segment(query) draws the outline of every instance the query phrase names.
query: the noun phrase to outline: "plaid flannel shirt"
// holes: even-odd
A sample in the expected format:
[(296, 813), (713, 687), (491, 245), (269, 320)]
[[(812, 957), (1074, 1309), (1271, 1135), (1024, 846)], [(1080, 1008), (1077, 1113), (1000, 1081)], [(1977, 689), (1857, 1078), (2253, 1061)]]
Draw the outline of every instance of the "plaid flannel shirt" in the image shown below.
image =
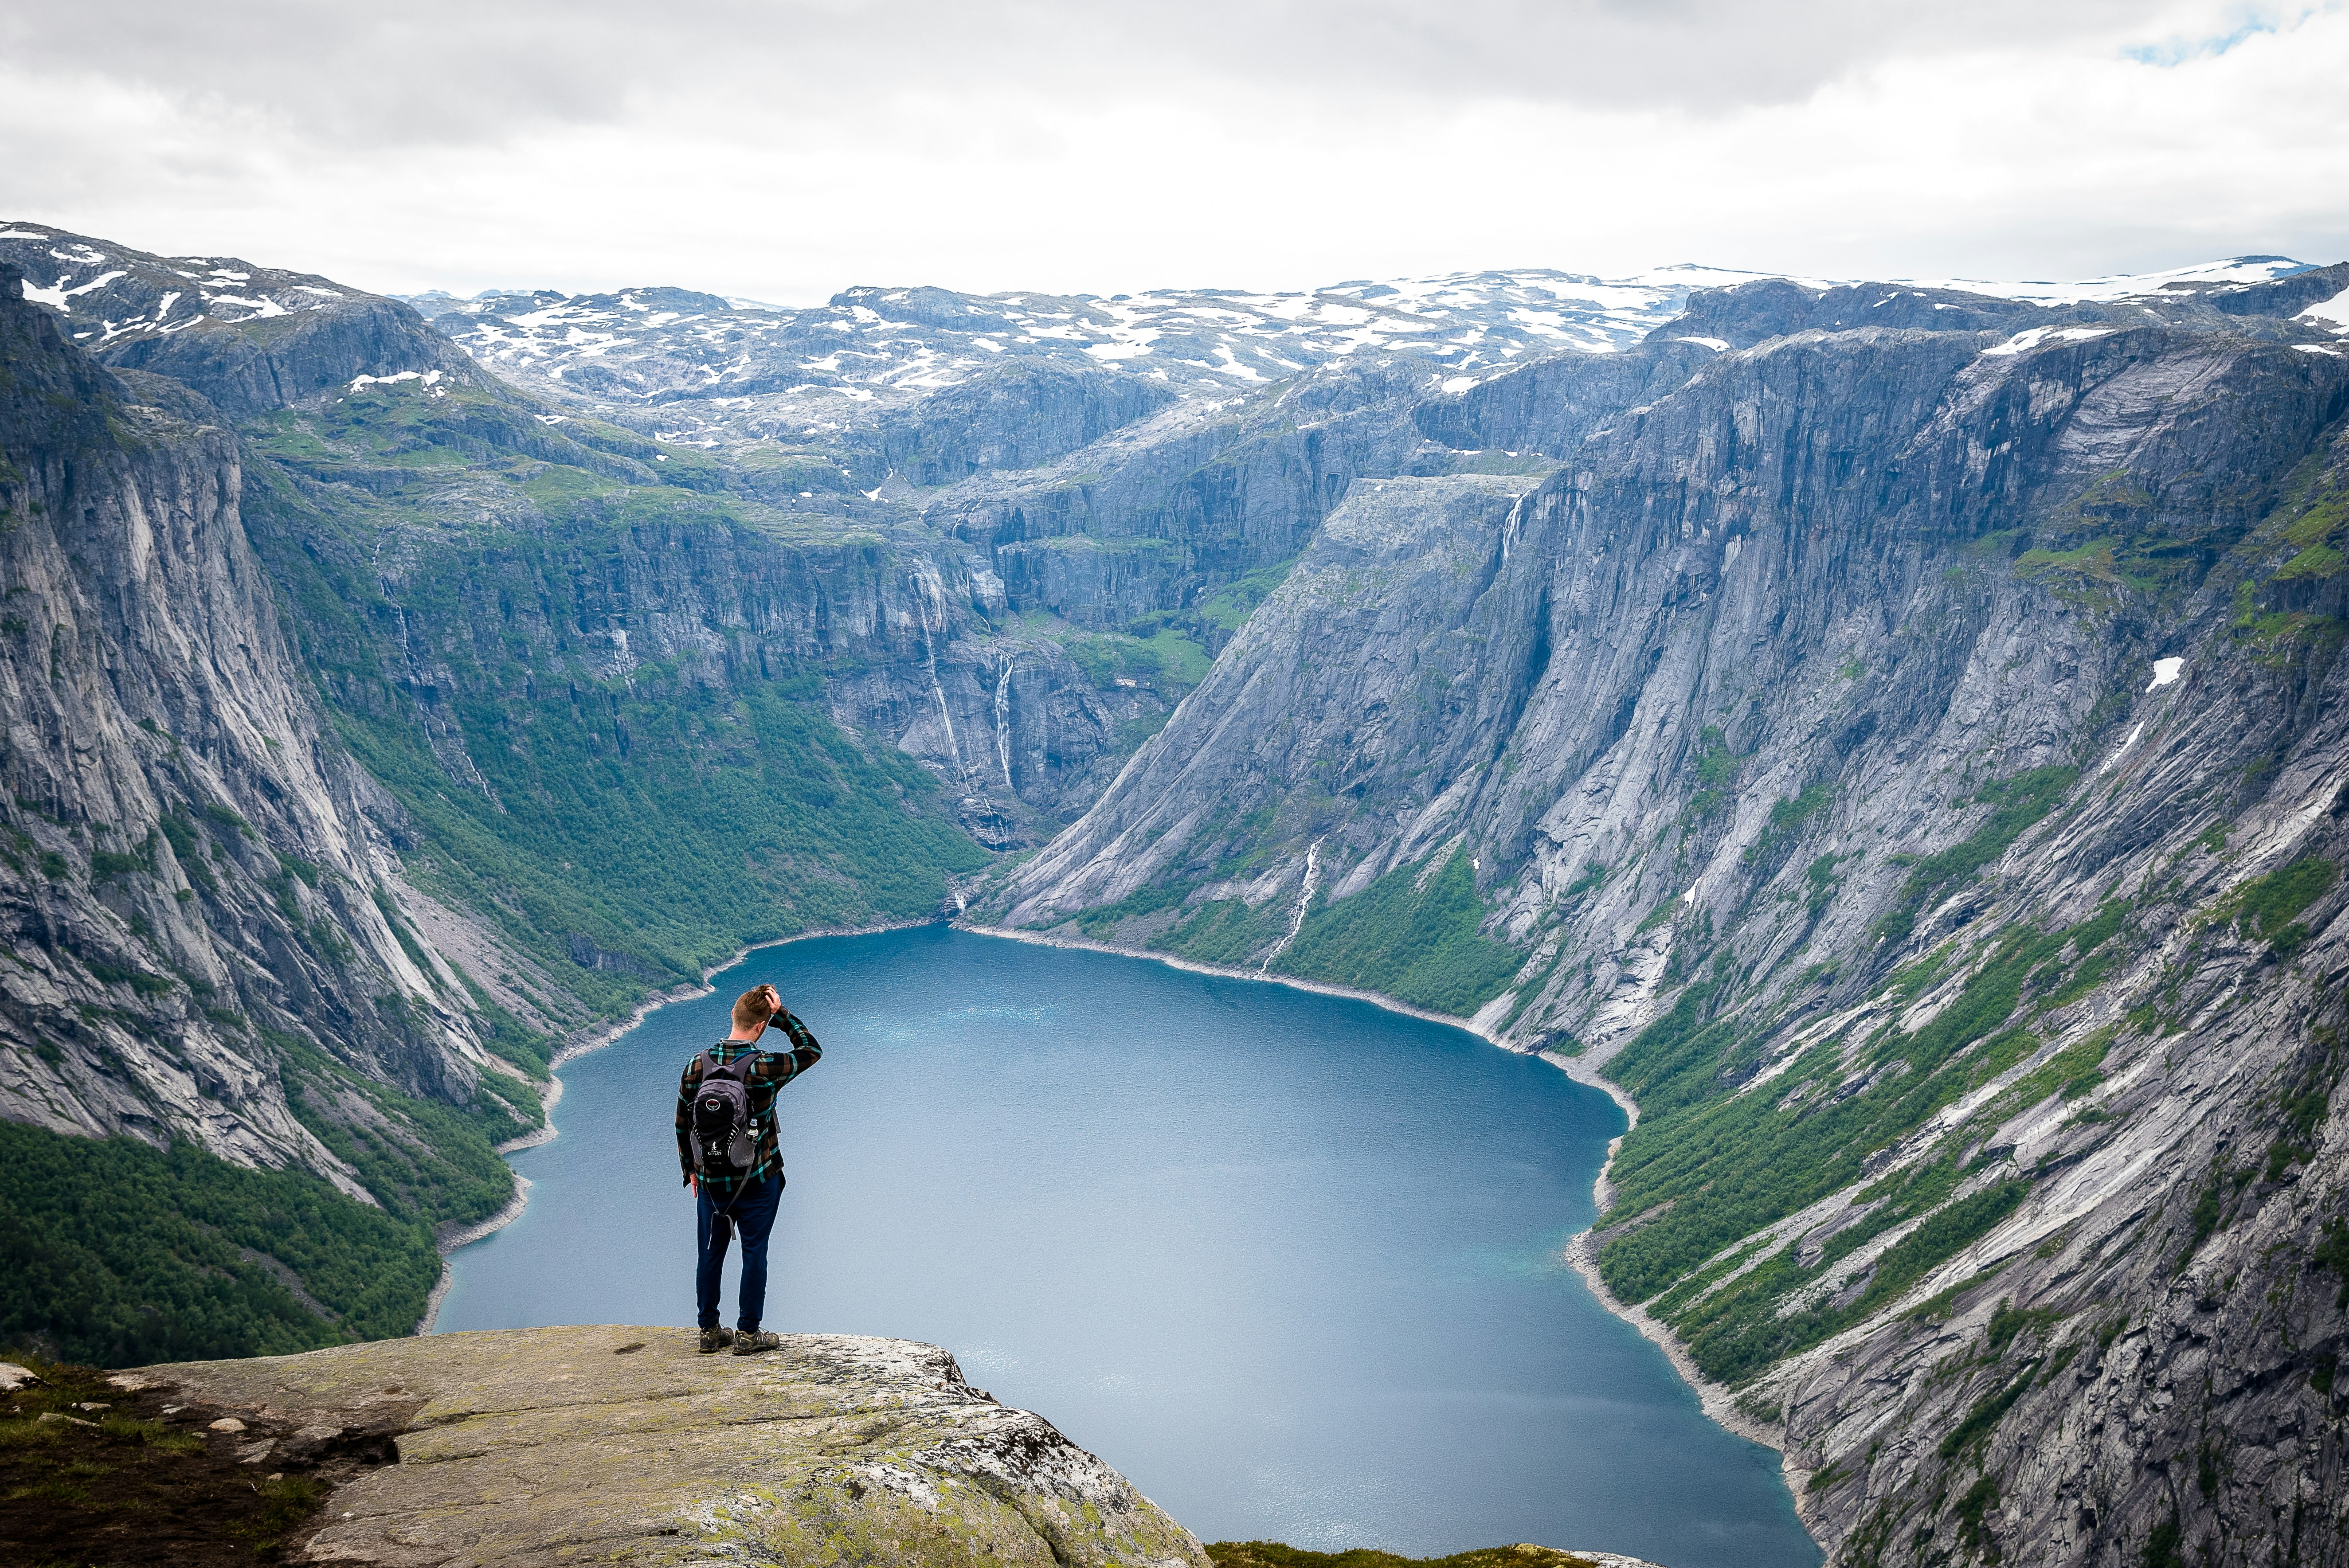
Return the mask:
[[(743, 1177), (714, 1175), (704, 1178), (702, 1191), (720, 1202), (729, 1202), (742, 1186), (762, 1182), (781, 1171), (773, 1107), (776, 1093), (787, 1083), (821, 1059), (821, 1046), (797, 1017), (786, 1011), (775, 1014), (769, 1027), (781, 1031), (792, 1042), (790, 1051), (776, 1051), (740, 1042), (722, 1041), (710, 1047), (720, 1066), (729, 1065), (748, 1054), (756, 1057), (745, 1080), (756, 1136), (756, 1154), (751, 1171)], [(691, 1103), (706, 1068), (706, 1057), (698, 1052), (687, 1065), (681, 1076), (675, 1117), (677, 1143), (683, 1175), (695, 1175), (690, 1131)]]

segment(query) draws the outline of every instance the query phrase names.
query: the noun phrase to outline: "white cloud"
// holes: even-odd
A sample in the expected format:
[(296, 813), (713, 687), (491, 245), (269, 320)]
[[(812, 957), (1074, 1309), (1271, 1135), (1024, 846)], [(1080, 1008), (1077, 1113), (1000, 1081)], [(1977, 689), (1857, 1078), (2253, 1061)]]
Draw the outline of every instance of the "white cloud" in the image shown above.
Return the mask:
[(57, 222), (154, 250), (232, 252), (386, 288), (671, 283), (795, 302), (861, 282), (1115, 291), (1163, 284), (1290, 285), (1384, 273), (1527, 263), (1615, 273), (1682, 258), (1831, 275), (2084, 275), (2271, 250), (2331, 262), (2349, 242), (2349, 9), (2181, 5), (2147, 20), (2140, 6), (1902, 6), (1846, 3), (1513, 5), (1204, 4), (1174, 12), (1040, 4), (998, 13), (891, 4), (709, 5), (653, 24), (642, 10), (351, 11), (340, 25), (303, 29), (290, 0), (221, 14), (154, 11), (137, 47), (97, 68), (17, 19), (0, 46), (0, 216)]

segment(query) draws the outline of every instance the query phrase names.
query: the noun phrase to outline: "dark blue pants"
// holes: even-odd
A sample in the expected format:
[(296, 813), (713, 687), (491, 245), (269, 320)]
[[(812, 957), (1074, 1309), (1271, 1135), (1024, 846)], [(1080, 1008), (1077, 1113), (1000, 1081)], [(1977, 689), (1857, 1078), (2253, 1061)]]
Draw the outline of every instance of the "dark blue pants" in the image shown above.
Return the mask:
[(739, 1331), (754, 1332), (760, 1328), (767, 1282), (769, 1238), (778, 1212), (784, 1180), (780, 1175), (744, 1188), (730, 1204), (697, 1191), (698, 1258), (697, 1280), (699, 1326), (705, 1329), (719, 1326), (719, 1293), (729, 1238), (719, 1222), (721, 1214), (731, 1218), (731, 1229), (740, 1233), (742, 1247)]

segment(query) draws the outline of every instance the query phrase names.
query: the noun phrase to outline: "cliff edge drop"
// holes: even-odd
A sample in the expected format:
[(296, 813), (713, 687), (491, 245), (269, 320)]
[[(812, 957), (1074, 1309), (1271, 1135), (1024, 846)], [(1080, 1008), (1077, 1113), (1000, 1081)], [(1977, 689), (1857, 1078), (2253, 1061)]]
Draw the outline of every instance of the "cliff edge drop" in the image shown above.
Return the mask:
[(751, 1357), (697, 1355), (689, 1334), (675, 1328), (596, 1326), (394, 1339), (285, 1357), (153, 1367), (116, 1376), (125, 1388), (173, 1387), (181, 1398), (232, 1412), (251, 1436), (240, 1452), (258, 1470), (284, 1470), (350, 1431), (393, 1431), (398, 1462), (360, 1471), (328, 1499), (307, 1559), (398, 1565), (740, 1563), (986, 1563), (990, 1568), (1210, 1568), (1200, 1543), (1109, 1467), (1032, 1413), (1008, 1408), (968, 1384), (948, 1352), (907, 1341), (839, 1336), (787, 1336), (780, 1352)]

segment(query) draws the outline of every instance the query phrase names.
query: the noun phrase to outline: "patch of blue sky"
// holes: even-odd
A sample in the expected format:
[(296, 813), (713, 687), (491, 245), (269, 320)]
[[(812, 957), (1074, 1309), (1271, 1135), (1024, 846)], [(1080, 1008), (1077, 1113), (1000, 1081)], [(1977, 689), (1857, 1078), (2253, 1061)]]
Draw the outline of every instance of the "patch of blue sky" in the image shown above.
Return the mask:
[(2193, 40), (2178, 35), (2158, 43), (2122, 49), (2123, 58), (2160, 68), (2172, 68), (2195, 60), (2219, 57), (2254, 36), (2280, 33), (2327, 7), (2303, 5), (2285, 12), (2239, 10), (2238, 20), (2230, 30)]

